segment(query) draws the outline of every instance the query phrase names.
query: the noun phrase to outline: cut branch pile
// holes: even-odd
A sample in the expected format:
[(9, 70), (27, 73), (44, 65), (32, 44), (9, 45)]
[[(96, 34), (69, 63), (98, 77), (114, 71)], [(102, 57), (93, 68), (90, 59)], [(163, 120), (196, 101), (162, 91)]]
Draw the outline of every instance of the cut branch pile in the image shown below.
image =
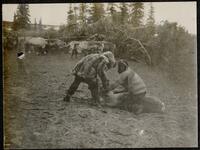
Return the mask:
[[(148, 60), (148, 64), (151, 65), (152, 61), (150, 56), (147, 50), (139, 39), (137, 39), (128, 35), (125, 30), (122, 30), (116, 27), (114, 27), (114, 30), (117, 30), (122, 33), (122, 35), (126, 36), (125, 37), (125, 41), (124, 39), (123, 42), (127, 42), (129, 40), (135, 41), (139, 44), (140, 48), (137, 50), (139, 50), (144, 54), (147, 56)], [(134, 29), (138, 29), (139, 27), (138, 28), (134, 28)]]

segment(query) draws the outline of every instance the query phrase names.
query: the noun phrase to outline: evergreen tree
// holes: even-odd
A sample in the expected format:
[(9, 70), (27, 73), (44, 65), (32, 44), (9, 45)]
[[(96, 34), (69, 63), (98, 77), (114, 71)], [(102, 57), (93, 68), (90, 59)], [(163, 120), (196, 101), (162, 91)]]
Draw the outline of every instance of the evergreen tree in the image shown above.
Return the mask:
[(104, 8), (104, 4), (102, 3), (93, 3), (92, 7), (91, 8), (91, 19), (93, 23), (97, 21), (103, 17), (104, 17), (105, 13)]
[(152, 3), (150, 3), (150, 6), (149, 15), (147, 19), (147, 24), (146, 22), (148, 33), (151, 37), (152, 36), (155, 34), (155, 25), (154, 12), (154, 8)]
[(68, 25), (72, 25), (74, 23), (75, 17), (74, 12), (72, 8), (72, 4), (69, 4), (69, 11), (67, 13), (68, 15), (67, 19), (67, 23)]
[(78, 18), (77, 12), (78, 8), (78, 7), (74, 6), (73, 10), (74, 8), (74, 22), (76, 25)]
[(137, 27), (142, 25), (143, 23), (144, 11), (143, 13), (144, 9), (144, 6), (142, 2), (137, 2), (130, 4), (131, 10), (131, 15), (130, 13), (131, 17), (131, 22), (134, 27)]
[(117, 5), (113, 3), (108, 3), (108, 13), (111, 17), (113, 22), (117, 23), (116, 22), (116, 11), (117, 13), (115, 6)]
[(13, 29), (15, 32), (17, 29), (17, 17), (16, 13), (14, 13), (13, 22), (12, 30)]
[(84, 24), (86, 21), (86, 17), (87, 5), (85, 3), (81, 3), (79, 9), (79, 18), (82, 24)]
[(39, 24), (39, 30), (42, 30), (42, 19), (40, 17)]
[(34, 30), (37, 30), (37, 22), (35, 17), (34, 24)]
[(86, 12), (87, 15), (86, 20), (87, 24), (89, 24), (93, 23), (92, 20), (92, 8), (91, 10), (93, 3), (89, 3), (88, 6), (88, 8), (86, 10), (87, 14)]
[(68, 13), (67, 22), (67, 30), (70, 35), (74, 33), (75, 33), (76, 28), (75, 24), (76, 26), (76, 17), (74, 13), (74, 9), (72, 8), (72, 4), (70, 4), (69, 7), (69, 11), (66, 13)]
[(121, 24), (125, 24), (128, 20), (128, 8), (126, 3), (122, 3), (120, 4), (120, 8), (121, 12), (120, 10), (121, 15), (120, 20)]
[(14, 23), (16, 26), (17, 31), (19, 29), (26, 29), (30, 27), (30, 21), (29, 16), (30, 18), (29, 9), (29, 5), (27, 4), (19, 4), (17, 8), (17, 11), (15, 15), (15, 20), (13, 21), (15, 21)]

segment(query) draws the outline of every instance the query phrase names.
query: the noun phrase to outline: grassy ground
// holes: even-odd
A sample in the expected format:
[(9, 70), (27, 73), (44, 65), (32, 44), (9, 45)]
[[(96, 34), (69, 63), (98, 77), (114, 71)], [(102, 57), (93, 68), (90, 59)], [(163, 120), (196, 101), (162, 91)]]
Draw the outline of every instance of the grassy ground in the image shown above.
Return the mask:
[[(197, 95), (194, 77), (196, 72), (190, 72), (191, 76), (189, 76), (191, 79), (190, 83), (184, 82), (179, 84), (169, 78), (167, 74), (157, 69), (146, 66), (138, 63), (130, 62), (130, 66), (142, 77), (147, 85), (149, 94), (157, 96), (166, 104), (166, 114), (143, 114), (136, 116), (132, 113), (116, 109), (106, 108), (107, 113), (104, 113), (94, 106), (90, 106), (90, 95), (86, 85), (82, 84), (77, 92), (74, 96), (71, 103), (68, 104), (62, 101), (65, 91), (73, 80), (73, 76), (65, 77), (78, 59), (72, 59), (66, 54), (58, 54), (43, 56), (27, 56), (25, 63), (27, 74), (25, 79), (19, 72), (14, 52), (6, 54), (5, 59), (6, 63), (5, 68), (7, 72), (5, 77), (4, 98), (4, 117), (6, 141), (6, 146), (13, 148), (100, 148), (143, 147), (184, 147), (197, 146)], [(108, 72), (108, 76), (113, 81), (117, 76), (116, 70), (114, 69)], [(188, 69), (194, 68), (194, 63)]]

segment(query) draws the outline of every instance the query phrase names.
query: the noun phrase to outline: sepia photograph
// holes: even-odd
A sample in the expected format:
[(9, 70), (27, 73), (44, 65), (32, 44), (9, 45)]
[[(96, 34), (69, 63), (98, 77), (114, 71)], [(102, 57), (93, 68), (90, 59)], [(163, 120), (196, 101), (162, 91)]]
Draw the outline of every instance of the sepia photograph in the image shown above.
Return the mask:
[(198, 113), (197, 70), (197, 4), (194, 0), (189, 2), (132, 2), (66, 3), (26, 3), (2, 4), (2, 34), (3, 86), (3, 131), (4, 149), (44, 149), (95, 148), (169, 148), (198, 147)]

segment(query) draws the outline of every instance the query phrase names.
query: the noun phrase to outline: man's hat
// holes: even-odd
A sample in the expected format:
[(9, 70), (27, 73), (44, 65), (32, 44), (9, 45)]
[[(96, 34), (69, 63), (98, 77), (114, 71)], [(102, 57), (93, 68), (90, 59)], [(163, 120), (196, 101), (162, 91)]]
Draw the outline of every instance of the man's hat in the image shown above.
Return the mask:
[(111, 51), (107, 51), (102, 54), (105, 56), (106, 56), (111, 64), (112, 67), (115, 67), (116, 63), (115, 58), (112, 52)]

